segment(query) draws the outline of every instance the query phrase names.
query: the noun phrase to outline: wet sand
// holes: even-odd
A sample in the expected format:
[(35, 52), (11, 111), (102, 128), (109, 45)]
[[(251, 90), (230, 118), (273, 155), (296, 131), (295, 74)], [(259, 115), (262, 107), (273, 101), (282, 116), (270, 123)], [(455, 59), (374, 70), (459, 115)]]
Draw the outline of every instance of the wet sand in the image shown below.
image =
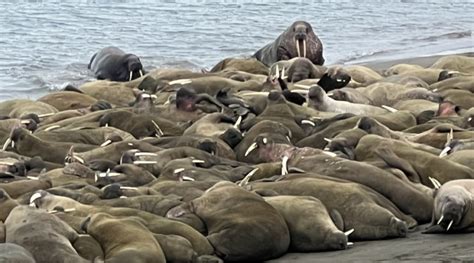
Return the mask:
[(337, 251), (314, 253), (289, 253), (280, 258), (268, 262), (276, 263), (299, 262), (297, 263), (324, 262), (428, 262), (474, 262), (474, 233), (464, 234), (422, 234), (421, 231), (428, 225), (418, 226), (415, 232), (409, 233), (406, 238), (402, 238), (386, 240), (355, 242), (353, 247), (343, 251)]

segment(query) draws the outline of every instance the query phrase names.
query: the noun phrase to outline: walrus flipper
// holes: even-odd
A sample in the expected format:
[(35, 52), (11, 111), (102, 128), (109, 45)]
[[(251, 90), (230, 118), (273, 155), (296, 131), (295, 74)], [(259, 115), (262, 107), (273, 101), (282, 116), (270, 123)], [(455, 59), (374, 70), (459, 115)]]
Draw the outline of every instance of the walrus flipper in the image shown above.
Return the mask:
[(88, 65), (88, 69), (91, 69), (92, 62), (93, 62), (97, 54), (96, 52), (92, 57)]

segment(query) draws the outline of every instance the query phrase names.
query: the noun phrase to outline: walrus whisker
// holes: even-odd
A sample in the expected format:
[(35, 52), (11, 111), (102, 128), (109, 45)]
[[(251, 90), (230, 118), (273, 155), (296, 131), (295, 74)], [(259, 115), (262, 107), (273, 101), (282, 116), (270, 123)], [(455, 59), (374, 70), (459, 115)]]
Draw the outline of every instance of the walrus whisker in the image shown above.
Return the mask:
[(288, 163), (289, 157), (285, 155), (286, 156), (283, 156), (282, 160), (281, 175), (287, 175), (288, 173)]
[(152, 161), (138, 160), (139, 161), (135, 161), (132, 163), (136, 165), (143, 164), (157, 164), (157, 161)]
[(384, 105), (380, 106), (388, 111), (393, 113), (394, 112), (398, 112), (398, 110), (394, 108), (390, 107), (386, 105)]
[(110, 140), (107, 140), (103, 143), (99, 146), (101, 147), (104, 147), (112, 143), (112, 140), (108, 139)]
[(444, 218), (443, 214), (438, 221), (437, 224), (439, 225), (443, 220)]
[(129, 77), (129, 81), (131, 81), (132, 80), (133, 72), (134, 71), (130, 71)]
[(245, 153), (244, 156), (248, 156), (251, 152), (257, 148), (258, 148), (258, 146), (256, 142), (255, 142), (251, 144)]
[(56, 113), (44, 113), (46, 114), (42, 114), (36, 115), (40, 118), (42, 118), (49, 117), (55, 114)]
[(247, 185), (251, 178), (259, 169), (260, 168), (255, 168), (249, 172), (239, 183), (238, 185), (241, 187), (245, 186), (246, 185)]
[(4, 151), (8, 148), (9, 145), (13, 143), (13, 141), (9, 136), (5, 142), (2, 148), (3, 152)]
[(152, 122), (155, 128), (156, 132), (159, 136), (163, 136), (164, 134), (163, 132), (157, 123), (153, 120), (150, 122)]
[(346, 234), (344, 235), (348, 236), (354, 232), (356, 230), (353, 228), (343, 233)]
[(303, 40), (303, 57), (307, 58), (306, 57), (306, 40)]
[(452, 148), (449, 146), (448, 146), (444, 148), (441, 152), (439, 156), (439, 157), (443, 157), (447, 156), (449, 152)]
[(53, 125), (49, 127), (44, 130), (45, 131), (50, 131), (54, 129), (60, 128), (62, 126), (57, 125)]
[(301, 124), (306, 124), (310, 125), (314, 127), (316, 126), (314, 122), (309, 120), (303, 120), (302, 119)]
[(451, 227), (453, 223), (453, 220), (451, 220), (450, 223), (449, 223), (447, 228), (446, 231), (450, 231), (449, 230)]

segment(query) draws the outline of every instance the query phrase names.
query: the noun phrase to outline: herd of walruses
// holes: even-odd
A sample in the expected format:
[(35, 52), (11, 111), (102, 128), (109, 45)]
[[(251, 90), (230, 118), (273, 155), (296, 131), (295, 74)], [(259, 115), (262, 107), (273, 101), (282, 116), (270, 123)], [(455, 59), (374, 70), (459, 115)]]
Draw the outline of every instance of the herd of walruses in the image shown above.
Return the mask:
[(274, 41), (256, 52), (251, 58), (225, 58), (209, 71), (197, 72), (181, 69), (161, 69), (145, 72), (139, 58), (114, 47), (104, 48), (92, 57), (89, 67), (99, 80), (53, 92), (35, 100), (17, 99), (0, 102), (0, 139), (4, 142), (0, 157), (0, 262), (255, 262), (276, 258), (288, 252), (312, 252), (348, 249), (356, 241), (406, 237), (417, 225), (432, 222), (424, 231), (428, 233), (469, 232), (474, 228), (474, 57), (454, 55), (442, 57), (428, 68), (413, 64), (398, 64), (381, 71), (358, 65), (342, 66), (324, 66), (323, 47), (310, 24), (298, 20)]

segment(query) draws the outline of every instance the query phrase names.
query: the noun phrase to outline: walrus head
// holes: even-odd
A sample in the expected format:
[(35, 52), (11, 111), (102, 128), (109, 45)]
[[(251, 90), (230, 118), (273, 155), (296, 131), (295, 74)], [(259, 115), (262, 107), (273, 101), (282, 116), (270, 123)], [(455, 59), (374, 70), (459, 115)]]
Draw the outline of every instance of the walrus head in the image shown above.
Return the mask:
[(125, 68), (127, 68), (129, 75), (129, 81), (143, 76), (144, 72), (143, 67), (140, 60), (136, 55), (132, 54), (128, 54), (124, 56), (124, 60), (123, 63)]
[(462, 187), (456, 186), (449, 189), (444, 189), (442, 196), (436, 197), (437, 204), (440, 209), (440, 217), (437, 223), (439, 225), (447, 225), (446, 229), (449, 230), (453, 224), (455, 226), (461, 222), (467, 209), (469, 205), (466, 200), (470, 200), (471, 198), (469, 193)]
[(351, 78), (351, 77), (342, 67), (336, 66), (337, 67), (332, 67), (328, 69), (325, 73), (320, 79), (318, 83), (318, 85), (322, 87), (326, 92), (336, 89), (339, 89), (345, 87), (350, 82)]
[(309, 101), (313, 102), (317, 104), (322, 103), (325, 99), (327, 96), (323, 89), (318, 85), (314, 85), (309, 89), (308, 96)]
[(293, 34), (293, 38), (298, 56), (299, 57), (306, 57), (307, 55), (307, 47), (308, 35), (311, 31), (312, 33), (312, 28), (310, 24), (306, 22), (302, 21), (297, 21), (291, 26)]

